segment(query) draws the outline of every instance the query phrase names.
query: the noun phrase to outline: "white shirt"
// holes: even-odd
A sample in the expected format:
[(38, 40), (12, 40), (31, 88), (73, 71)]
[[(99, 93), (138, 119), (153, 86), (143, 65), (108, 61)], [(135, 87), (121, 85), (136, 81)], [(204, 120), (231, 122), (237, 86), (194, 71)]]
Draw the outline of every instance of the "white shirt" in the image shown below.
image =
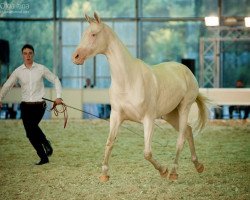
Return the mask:
[(56, 92), (56, 96), (57, 98), (61, 98), (61, 94), (62, 90), (61, 84), (57, 76), (53, 74), (50, 70), (43, 65), (33, 62), (32, 66), (30, 69), (28, 68), (23, 64), (16, 69), (14, 71), (9, 78), (5, 83), (2, 88), (0, 92), (0, 103), (7, 93), (15, 84), (18, 81), (21, 87), (21, 95), (22, 101), (29, 102), (34, 102), (43, 101), (42, 97), (46, 96), (45, 95), (45, 91), (43, 79), (45, 78), (49, 81), (54, 84)]

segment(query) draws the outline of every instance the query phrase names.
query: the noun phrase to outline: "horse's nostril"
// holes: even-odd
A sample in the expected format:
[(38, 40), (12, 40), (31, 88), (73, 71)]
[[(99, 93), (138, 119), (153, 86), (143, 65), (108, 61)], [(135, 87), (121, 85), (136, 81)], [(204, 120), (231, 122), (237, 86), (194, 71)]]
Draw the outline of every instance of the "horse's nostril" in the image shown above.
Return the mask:
[(77, 54), (76, 56), (75, 54), (75, 59), (78, 59), (79, 58), (79, 54)]

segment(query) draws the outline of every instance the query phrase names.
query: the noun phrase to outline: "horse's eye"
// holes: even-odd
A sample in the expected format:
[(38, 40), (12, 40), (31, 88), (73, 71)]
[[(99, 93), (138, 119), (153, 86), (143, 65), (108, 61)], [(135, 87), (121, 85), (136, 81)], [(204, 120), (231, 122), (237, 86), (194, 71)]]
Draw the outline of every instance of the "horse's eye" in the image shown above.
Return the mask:
[(97, 35), (93, 33), (92, 36), (93, 37), (95, 37)]

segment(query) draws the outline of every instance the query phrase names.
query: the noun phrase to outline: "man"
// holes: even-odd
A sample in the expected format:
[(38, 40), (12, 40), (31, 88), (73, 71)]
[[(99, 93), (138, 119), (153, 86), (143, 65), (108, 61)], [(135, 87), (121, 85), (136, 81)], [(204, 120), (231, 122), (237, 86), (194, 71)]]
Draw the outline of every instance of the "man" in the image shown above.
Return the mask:
[(91, 80), (92, 79), (88, 78), (86, 80), (86, 85), (84, 85), (84, 88), (93, 88), (95, 86), (91, 84)]
[(46, 107), (46, 102), (42, 98), (45, 94), (45, 90), (43, 80), (45, 78), (54, 84), (56, 91), (56, 95), (55, 104), (57, 105), (62, 103), (61, 94), (61, 84), (57, 76), (50, 72), (49, 69), (44, 66), (33, 61), (34, 55), (34, 49), (32, 45), (27, 44), (22, 47), (22, 55), (24, 63), (16, 69), (14, 71), (4, 84), (0, 92), (0, 110), (2, 106), (2, 100), (7, 93), (15, 84), (18, 81), (21, 87), (21, 97), (22, 101), (20, 106), (21, 110), (21, 116), (26, 133), (26, 135), (38, 154), (40, 161), (35, 165), (42, 165), (50, 162), (49, 161), (48, 156), (51, 156), (53, 152), (50, 142), (47, 140), (45, 135), (38, 125), (42, 118), (44, 114)]

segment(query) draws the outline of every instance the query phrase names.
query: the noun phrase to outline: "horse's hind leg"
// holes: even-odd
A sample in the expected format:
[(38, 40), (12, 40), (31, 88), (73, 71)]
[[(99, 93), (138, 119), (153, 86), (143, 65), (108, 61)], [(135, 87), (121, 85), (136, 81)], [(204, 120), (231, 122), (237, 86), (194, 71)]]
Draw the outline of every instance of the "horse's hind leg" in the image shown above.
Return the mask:
[(163, 166), (154, 159), (152, 153), (151, 144), (153, 135), (154, 123), (153, 119), (147, 118), (145, 118), (143, 122), (144, 128), (144, 145), (145, 143), (144, 151), (144, 155), (145, 159), (149, 161), (155, 168), (156, 169), (159, 171), (161, 176), (163, 177), (167, 177), (168, 173), (168, 172), (167, 168)]
[(116, 138), (118, 131), (118, 129), (120, 125), (122, 120), (120, 119), (120, 115), (111, 111), (110, 122), (110, 131), (106, 144), (104, 157), (102, 165), (102, 175), (100, 176), (100, 180), (101, 182), (105, 182), (109, 180), (108, 172), (109, 168), (108, 163), (110, 157), (114, 142)]
[[(162, 118), (172, 125), (178, 132), (179, 130), (179, 114), (177, 108), (176, 109), (164, 116), (162, 116)], [(176, 180), (178, 177), (178, 175), (176, 171), (177, 170), (178, 162), (179, 151), (177, 151), (177, 155), (176, 157), (178, 158), (175, 158), (174, 167), (171, 171), (170, 176), (169, 174), (169, 179)]]
[(197, 172), (201, 173), (203, 172), (204, 168), (203, 164), (198, 162), (198, 158), (196, 154), (194, 142), (192, 131), (192, 128), (188, 125), (186, 133), (186, 137), (188, 141), (190, 149), (191, 155), (191, 159), (194, 164), (197, 171)]
[[(185, 136), (185, 137), (188, 141), (191, 154), (191, 159), (195, 166), (197, 170), (197, 171), (201, 173), (203, 170), (204, 169), (203, 164), (199, 163), (196, 154), (193, 137), (192, 130), (192, 129), (188, 124), (186, 129)], [(167, 121), (169, 123), (178, 131), (179, 131), (179, 114), (177, 109), (175, 109), (175, 110), (165, 116), (163, 116), (163, 119)], [(178, 176), (175, 169), (174, 171), (173, 169), (170, 175), (170, 179), (177, 179)]]

